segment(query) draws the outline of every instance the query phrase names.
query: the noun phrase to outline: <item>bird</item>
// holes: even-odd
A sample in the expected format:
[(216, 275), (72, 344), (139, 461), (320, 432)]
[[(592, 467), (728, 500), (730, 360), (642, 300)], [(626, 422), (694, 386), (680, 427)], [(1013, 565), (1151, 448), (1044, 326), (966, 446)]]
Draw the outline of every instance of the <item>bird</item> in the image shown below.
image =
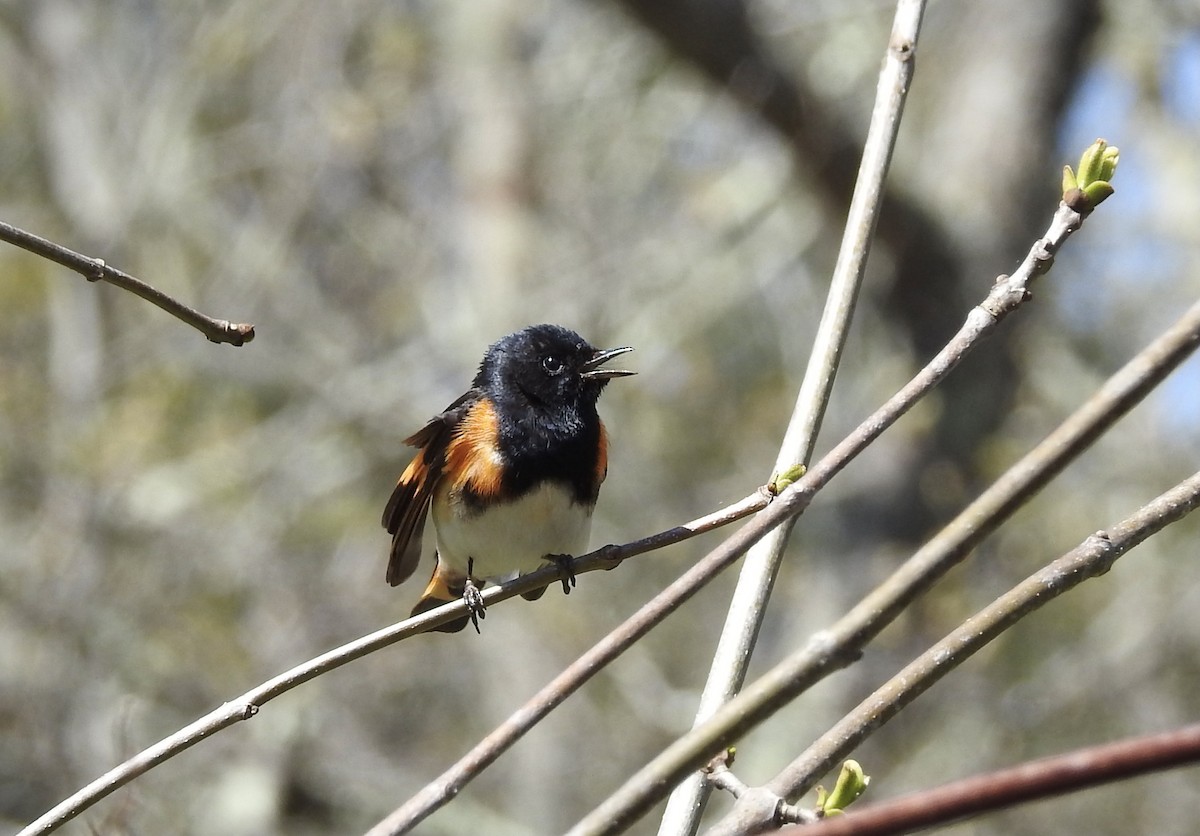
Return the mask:
[[(575, 332), (559, 325), (539, 324), (506, 335), (488, 347), (469, 390), (404, 441), (419, 450), (400, 476), (383, 512), (383, 527), (393, 536), (385, 580), (394, 587), (411, 577), (419, 564), (425, 520), (431, 513), (436, 534), (436, 558), (431, 578), (411, 612), (412, 616), (464, 597), (470, 614), (433, 629), (443, 632), (460, 632), (470, 620), (477, 631), (485, 611), (477, 582), (498, 581), (537, 570), (551, 560), (561, 566), (564, 593), (574, 581), (569, 559), (586, 549), (594, 507), (607, 472), (608, 437), (597, 410), (597, 401), (609, 380), (633, 375), (633, 371), (602, 366), (633, 348), (596, 349)], [(547, 587), (522, 594), (528, 600), (537, 600)]]

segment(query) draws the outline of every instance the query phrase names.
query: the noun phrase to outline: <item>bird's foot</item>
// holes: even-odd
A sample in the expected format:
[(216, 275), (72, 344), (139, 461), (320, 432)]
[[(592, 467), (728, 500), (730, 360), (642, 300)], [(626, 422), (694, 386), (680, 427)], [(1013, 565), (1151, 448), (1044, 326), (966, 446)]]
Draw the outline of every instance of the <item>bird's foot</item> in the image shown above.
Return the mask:
[(473, 558), (469, 558), (467, 576), (464, 582), (462, 597), (469, 611), (470, 622), (479, 635), (481, 632), (479, 622), (486, 617), (486, 609), (482, 594), (473, 577)]
[(573, 568), (574, 556), (567, 554), (547, 554), (544, 559), (555, 564), (559, 571), (559, 578), (561, 582), (564, 594), (569, 594), (571, 589), (576, 586), (576, 577)]

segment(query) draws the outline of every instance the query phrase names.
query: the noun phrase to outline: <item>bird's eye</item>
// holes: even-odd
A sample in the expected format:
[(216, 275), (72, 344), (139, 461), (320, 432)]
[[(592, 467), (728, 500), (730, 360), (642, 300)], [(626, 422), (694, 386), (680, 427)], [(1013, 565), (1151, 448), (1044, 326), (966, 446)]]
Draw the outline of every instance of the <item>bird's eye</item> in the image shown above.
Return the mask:
[(545, 372), (551, 375), (556, 375), (561, 373), (565, 367), (562, 361), (554, 355), (548, 355), (542, 359), (542, 367)]

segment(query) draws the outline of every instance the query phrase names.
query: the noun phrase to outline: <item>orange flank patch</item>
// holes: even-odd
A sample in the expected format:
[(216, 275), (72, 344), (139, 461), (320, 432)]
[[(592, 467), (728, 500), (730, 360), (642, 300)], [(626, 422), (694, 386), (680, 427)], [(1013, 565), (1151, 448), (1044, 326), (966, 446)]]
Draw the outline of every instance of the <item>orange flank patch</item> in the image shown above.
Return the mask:
[[(411, 615), (415, 616), (462, 597), (465, 577), (456, 575), (451, 570), (445, 569), (440, 563), (436, 566), (432, 577), (424, 592), (411, 611)], [(469, 618), (465, 616), (445, 623), (432, 629), (438, 632), (446, 632), (451, 633), (461, 631), (468, 623)]]
[(597, 458), (595, 466), (595, 484), (597, 491), (599, 486), (606, 479), (607, 469), (608, 438), (606, 429), (602, 421), (600, 424), (599, 441), (597, 448)]
[(481, 400), (474, 404), (456, 428), (454, 434), (447, 447), (445, 472), (451, 491), (469, 490), (481, 498), (497, 496), (502, 491), (503, 463), (498, 447), (498, 421), (492, 404), (486, 400)]

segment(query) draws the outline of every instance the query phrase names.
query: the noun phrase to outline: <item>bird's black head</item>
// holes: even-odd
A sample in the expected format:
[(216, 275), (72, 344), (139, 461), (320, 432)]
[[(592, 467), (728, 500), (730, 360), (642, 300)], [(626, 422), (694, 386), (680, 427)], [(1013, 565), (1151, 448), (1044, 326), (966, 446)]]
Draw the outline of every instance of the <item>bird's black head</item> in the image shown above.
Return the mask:
[(596, 349), (574, 331), (555, 325), (544, 324), (531, 326), (502, 338), (488, 348), (474, 384), (499, 400), (524, 400), (534, 409), (593, 409), (604, 386), (610, 378), (632, 375), (632, 371), (600, 368), (603, 363), (632, 349), (627, 347), (607, 350)]

